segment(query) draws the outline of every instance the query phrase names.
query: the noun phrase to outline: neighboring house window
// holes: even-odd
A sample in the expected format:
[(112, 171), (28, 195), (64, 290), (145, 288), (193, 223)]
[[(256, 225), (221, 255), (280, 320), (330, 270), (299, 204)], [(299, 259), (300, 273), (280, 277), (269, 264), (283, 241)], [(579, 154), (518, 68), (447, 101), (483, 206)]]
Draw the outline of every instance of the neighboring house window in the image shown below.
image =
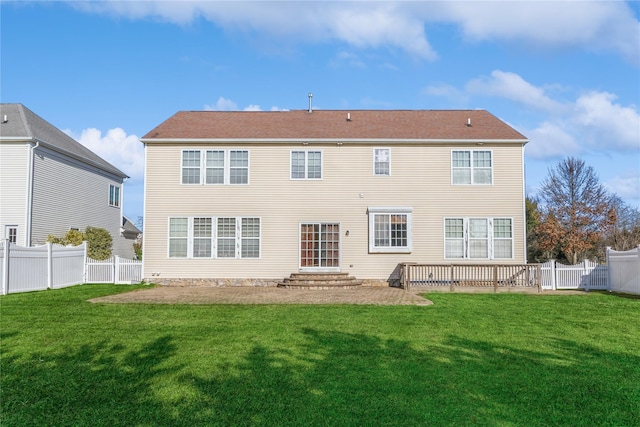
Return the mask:
[(390, 148), (374, 148), (374, 176), (390, 176)]
[(492, 152), (487, 150), (456, 150), (451, 152), (452, 180), (452, 184), (457, 185), (488, 185), (492, 184)]
[(445, 218), (445, 259), (513, 259), (513, 232), (512, 219), (508, 218)]
[(9, 243), (13, 243), (16, 244), (17, 242), (18, 230), (18, 226), (17, 226), (10, 225), (5, 227), (5, 238), (8, 239)]
[(183, 218), (169, 218), (169, 248), (168, 252), (170, 258), (260, 258), (260, 218), (230, 217), (185, 217)]
[(246, 150), (182, 150), (181, 180), (182, 184), (249, 184), (249, 152)]
[(322, 179), (322, 151), (291, 151), (290, 174), (291, 179), (302, 180), (306, 179), (310, 180), (317, 179)]
[(120, 205), (120, 187), (112, 184), (110, 184), (109, 189), (109, 206), (119, 207)]
[(412, 230), (412, 208), (369, 208), (369, 253), (407, 253), (411, 252), (412, 242), (411, 236)]

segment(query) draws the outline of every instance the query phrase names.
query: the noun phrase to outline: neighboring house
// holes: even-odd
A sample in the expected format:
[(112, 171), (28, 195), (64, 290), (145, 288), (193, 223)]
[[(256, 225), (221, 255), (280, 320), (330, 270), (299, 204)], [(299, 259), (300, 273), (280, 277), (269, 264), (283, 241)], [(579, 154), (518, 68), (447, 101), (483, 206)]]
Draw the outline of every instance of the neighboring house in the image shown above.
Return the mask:
[(142, 138), (146, 151), (144, 278), (159, 283), (194, 283), (271, 285), (294, 272), (347, 272), (370, 284), (390, 283), (396, 278), (399, 262), (451, 264), (526, 264), (524, 166), (523, 153), (527, 138), (486, 111), (326, 111), (303, 111), (271, 112), (178, 112)]
[(126, 240), (127, 242), (125, 246), (133, 248), (131, 254), (127, 253), (127, 258), (137, 259), (137, 257), (135, 253), (134, 244), (140, 244), (142, 240), (142, 231), (127, 217), (123, 215), (122, 220), (122, 226), (120, 232), (122, 239)]
[(122, 237), (123, 214), (122, 209), (123, 183), (127, 175), (43, 119), (21, 104), (0, 104), (0, 236), (22, 246), (44, 245), (48, 235), (63, 236), (71, 229), (83, 230), (88, 226), (104, 228), (109, 231), (113, 239), (113, 254), (133, 259), (133, 241)]

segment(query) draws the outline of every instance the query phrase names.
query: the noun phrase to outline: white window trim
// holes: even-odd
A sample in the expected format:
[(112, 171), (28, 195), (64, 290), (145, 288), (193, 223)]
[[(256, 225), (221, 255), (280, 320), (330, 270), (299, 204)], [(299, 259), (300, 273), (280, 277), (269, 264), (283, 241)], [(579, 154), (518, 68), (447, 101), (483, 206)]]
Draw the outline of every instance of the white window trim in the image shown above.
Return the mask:
[[(452, 186), (492, 186), (494, 182), (494, 155), (492, 149), (452, 149), (450, 156), (450, 178)], [(474, 167), (473, 163), (474, 157), (474, 152), (491, 152), (491, 183), (474, 183)], [(456, 152), (470, 152), (470, 168), (463, 168), (457, 167), (454, 169), (469, 169), (470, 173), (470, 183), (463, 183), (465, 184), (458, 183), (454, 183), (454, 178), (453, 153)]]
[[(121, 204), (121, 190), (120, 186), (113, 184), (109, 184), (108, 203), (109, 206), (113, 207), (120, 208)], [(112, 190), (114, 194), (113, 201), (112, 203)], [(115, 197), (116, 195), (117, 193), (117, 197)]]
[[(185, 149), (187, 148), (181, 150), (180, 165), (180, 184), (186, 186), (206, 185), (217, 186), (225, 185), (238, 186), (245, 186), (250, 184), (250, 179), (251, 161), (250, 150), (246, 149), (236, 148), (223, 149), (219, 148), (201, 149)], [(206, 183), (206, 177), (207, 168), (206, 161), (206, 153), (210, 152), (219, 151), (224, 152), (224, 162), (223, 183)], [(233, 151), (247, 152), (247, 183), (230, 183), (231, 157), (230, 153)], [(200, 153), (199, 177), (199, 183), (184, 183), (182, 179), (184, 152), (197, 151)]]
[[(323, 150), (319, 149), (290, 149), (289, 166), (289, 179), (292, 181), (302, 181), (307, 180), (316, 181), (320, 181), (324, 179), (324, 155)], [(292, 178), (292, 154), (295, 152), (305, 152), (304, 162), (304, 166), (305, 178)], [(321, 178), (308, 178), (308, 152), (320, 152), (320, 170)]]
[[(18, 238), (19, 226), (17, 225), (5, 225), (4, 232), (4, 239), (10, 240), (9, 241), (9, 243), (12, 243), (18, 244)], [(12, 230), (15, 230), (14, 236), (16, 241), (12, 242), (11, 242), (11, 238)]]
[[(514, 221), (512, 217), (499, 216), (495, 217), (473, 217), (451, 216), (443, 218), (443, 236), (444, 240), (443, 253), (443, 258), (447, 260), (460, 260), (464, 259), (473, 260), (513, 260), (515, 256), (514, 251), (515, 240), (514, 225)], [(469, 221), (475, 219), (479, 219), (486, 220), (488, 224), (487, 236), (488, 242), (488, 254), (487, 258), (472, 258), (470, 255), (470, 248), (469, 244), (470, 240)], [(446, 242), (448, 238), (446, 236), (446, 221), (449, 219), (463, 219), (463, 257), (447, 257), (446, 248)], [(494, 238), (494, 221), (498, 219), (506, 219), (510, 221), (511, 225), (511, 238)], [(511, 258), (501, 258), (495, 257), (494, 252), (495, 247), (494, 242), (497, 240), (511, 240)]]
[[(368, 207), (369, 233), (369, 253), (412, 253), (412, 207)], [(390, 215), (407, 215), (407, 245), (402, 247), (388, 246), (383, 247), (375, 246), (375, 216), (379, 214)]]
[[(197, 260), (206, 259), (218, 259), (225, 260), (234, 259), (257, 260), (262, 258), (262, 218), (258, 216), (236, 216), (223, 215), (219, 216), (172, 216), (167, 218), (167, 259), (193, 259)], [(219, 218), (235, 218), (235, 257), (217, 257), (217, 244), (218, 240), (217, 227)], [(194, 218), (204, 218), (211, 219), (212, 228), (211, 245), (211, 257), (195, 257), (193, 253), (194, 245)], [(187, 219), (188, 223), (187, 230), (187, 253), (186, 257), (170, 256), (170, 231), (171, 219)], [(258, 247), (259, 257), (242, 257), (242, 218), (258, 219), (259, 224)]]
[[(373, 169), (373, 176), (380, 177), (387, 177), (392, 175), (391, 168), (391, 148), (387, 147), (374, 147), (373, 150), (373, 163), (372, 161)], [(389, 173), (387, 174), (380, 174), (376, 173), (376, 150), (386, 150), (388, 151), (388, 155)]]

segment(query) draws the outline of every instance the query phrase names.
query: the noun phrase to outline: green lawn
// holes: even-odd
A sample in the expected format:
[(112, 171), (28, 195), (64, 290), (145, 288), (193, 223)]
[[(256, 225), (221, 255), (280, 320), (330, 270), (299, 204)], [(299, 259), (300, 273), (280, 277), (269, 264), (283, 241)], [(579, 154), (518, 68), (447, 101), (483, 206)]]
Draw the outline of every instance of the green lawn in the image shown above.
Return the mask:
[(433, 306), (277, 306), (113, 305), (87, 303), (90, 298), (126, 291), (137, 287), (106, 285), (85, 285), (73, 288), (0, 297), (1, 364), (1, 426), (160, 426), (164, 425), (295, 426), (449, 425), (524, 426), (640, 426), (640, 300), (602, 293), (582, 295), (430, 294)]

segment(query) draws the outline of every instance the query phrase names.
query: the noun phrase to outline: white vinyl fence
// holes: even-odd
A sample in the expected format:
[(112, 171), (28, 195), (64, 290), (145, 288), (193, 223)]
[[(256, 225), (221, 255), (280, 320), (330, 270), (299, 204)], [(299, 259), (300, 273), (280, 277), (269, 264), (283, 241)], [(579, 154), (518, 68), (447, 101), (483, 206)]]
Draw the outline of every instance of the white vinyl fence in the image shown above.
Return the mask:
[(609, 289), (608, 278), (608, 270), (607, 265), (600, 265), (589, 260), (585, 260), (581, 263), (574, 265), (565, 265), (551, 259), (542, 265), (542, 290), (568, 290), (572, 289), (589, 290), (605, 290)]
[(87, 257), (86, 268), (86, 278), (85, 283), (107, 283), (126, 284), (137, 283), (142, 280), (142, 262), (138, 260), (123, 259), (118, 256), (114, 256), (106, 260), (100, 261)]
[(609, 276), (610, 290), (616, 292), (635, 294), (640, 294), (640, 245), (636, 248), (628, 251), (614, 251), (607, 247), (607, 264), (609, 268)]
[(135, 260), (126, 260), (115, 257), (106, 261), (95, 261), (86, 256), (86, 242), (78, 246), (65, 246), (47, 243), (46, 245), (33, 247), (20, 247), (5, 240), (0, 242), (0, 282), (2, 295), (12, 293), (61, 288), (86, 283), (136, 283), (142, 281), (142, 262)]

